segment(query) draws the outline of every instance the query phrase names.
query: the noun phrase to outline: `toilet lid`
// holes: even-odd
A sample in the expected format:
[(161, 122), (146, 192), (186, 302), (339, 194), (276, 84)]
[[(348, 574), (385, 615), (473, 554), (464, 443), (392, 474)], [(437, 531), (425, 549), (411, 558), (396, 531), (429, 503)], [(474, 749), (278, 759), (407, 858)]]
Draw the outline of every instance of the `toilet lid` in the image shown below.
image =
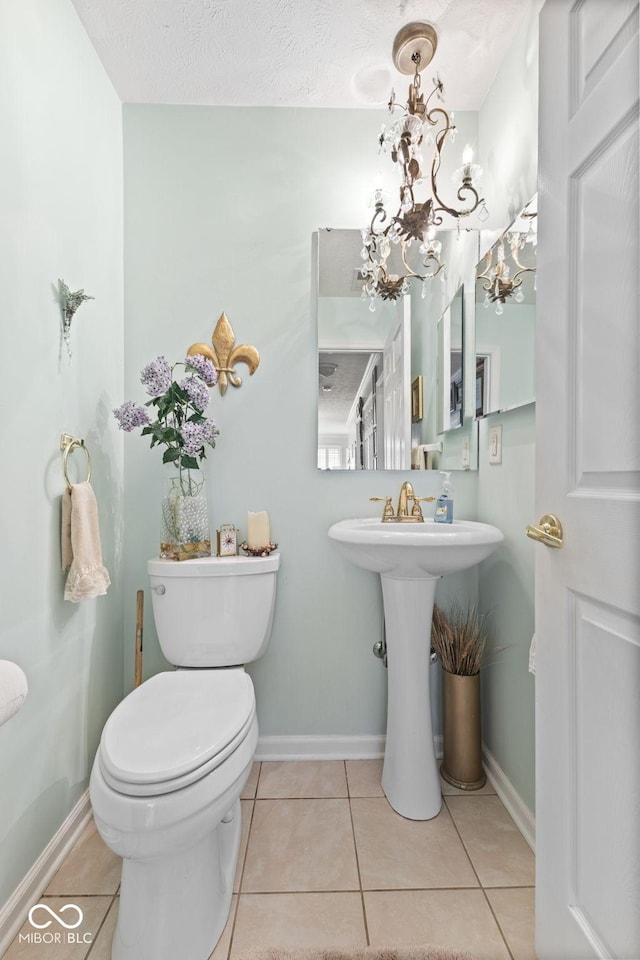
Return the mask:
[(183, 670), (161, 673), (149, 679), (130, 694), (117, 706), (104, 727), (100, 745), (101, 761), (105, 773), (120, 782), (131, 784), (159, 784), (181, 778), (204, 765), (221, 754), (247, 726), (256, 709), (252, 682), (242, 668), (213, 670)]

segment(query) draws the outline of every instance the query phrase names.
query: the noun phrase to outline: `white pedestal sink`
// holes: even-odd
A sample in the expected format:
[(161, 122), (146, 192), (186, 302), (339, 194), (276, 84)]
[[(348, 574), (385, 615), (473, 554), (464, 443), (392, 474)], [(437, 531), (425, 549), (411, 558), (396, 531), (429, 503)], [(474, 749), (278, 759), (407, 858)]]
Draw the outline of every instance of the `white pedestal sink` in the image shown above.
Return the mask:
[(451, 524), (436, 524), (431, 520), (411, 524), (387, 522), (369, 518), (343, 520), (332, 525), (327, 534), (351, 563), (381, 575), (386, 630), (388, 681), (387, 731), (382, 786), (391, 806), (404, 817), (419, 820), (435, 818), (441, 808), (441, 791), (432, 735), (429, 682), (431, 621), (436, 583), (441, 576), (474, 566), (490, 555), (504, 539), (502, 533), (491, 525), (469, 521), (455, 521)]

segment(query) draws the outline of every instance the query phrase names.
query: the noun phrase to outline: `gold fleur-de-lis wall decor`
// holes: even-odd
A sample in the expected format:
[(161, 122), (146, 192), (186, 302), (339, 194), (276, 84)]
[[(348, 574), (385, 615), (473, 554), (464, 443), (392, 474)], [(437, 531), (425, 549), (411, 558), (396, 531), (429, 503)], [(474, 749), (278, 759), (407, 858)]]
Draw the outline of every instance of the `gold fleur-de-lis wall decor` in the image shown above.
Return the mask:
[(236, 363), (243, 362), (248, 368), (251, 376), (259, 365), (260, 359), (258, 351), (254, 346), (243, 344), (235, 346), (235, 334), (224, 311), (218, 320), (211, 339), (213, 346), (203, 343), (194, 343), (188, 348), (187, 355), (201, 354), (212, 361), (218, 372), (218, 384), (221, 396), (225, 394), (229, 383), (235, 387), (239, 387), (243, 384), (241, 377), (236, 373), (234, 368)]

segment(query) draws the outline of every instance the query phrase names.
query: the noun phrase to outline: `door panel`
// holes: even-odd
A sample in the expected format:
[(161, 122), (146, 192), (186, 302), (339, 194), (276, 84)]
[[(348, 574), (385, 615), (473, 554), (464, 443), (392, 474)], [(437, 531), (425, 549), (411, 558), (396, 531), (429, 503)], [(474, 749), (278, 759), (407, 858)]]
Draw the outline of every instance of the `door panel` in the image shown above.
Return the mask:
[[(579, 487), (584, 479), (590, 488), (613, 481), (612, 474), (630, 473), (629, 477), (615, 477), (616, 486), (637, 486), (640, 452), (634, 414), (640, 407), (638, 308), (640, 291), (637, 254), (638, 164), (638, 115), (627, 118), (622, 128), (596, 144), (594, 151), (571, 178), (569, 216), (575, 247), (575, 266), (569, 308), (572, 315), (572, 368), (576, 370), (576, 395), (571, 410), (577, 421), (570, 435), (576, 441), (574, 483)], [(616, 183), (615, 195), (606, 187)]]
[[(570, 802), (572, 831), (572, 874), (570, 878), (571, 906), (576, 922), (591, 932), (592, 939), (602, 943), (604, 956), (631, 958), (637, 954), (640, 941), (640, 914), (638, 910), (638, 881), (640, 877), (635, 856), (630, 859), (630, 851), (640, 851), (640, 823), (637, 814), (640, 797), (640, 768), (633, 756), (624, 759), (612, 743), (619, 731), (640, 731), (640, 700), (638, 696), (638, 679), (640, 675), (640, 620), (609, 606), (569, 592), (569, 639), (570, 673), (577, 679), (570, 692), (571, 727), (575, 740), (573, 751), (575, 761)], [(626, 877), (618, 874), (622, 863), (629, 868)]]
[(564, 548), (558, 551), (536, 544), (536, 859), (536, 944), (539, 960), (586, 960), (590, 958), (640, 958), (640, 752), (640, 427), (639, 244), (638, 149), (638, 3), (630, 0), (547, 0), (540, 17), (540, 166), (536, 354), (536, 514), (555, 513), (564, 527)]
[(604, 75), (616, 62), (622, 50), (633, 42), (634, 33), (638, 32), (638, 4), (633, 0), (586, 0), (576, 4), (571, 26), (572, 55), (575, 61), (572, 65), (571, 78), (574, 84), (575, 96), (572, 113), (599, 83)]

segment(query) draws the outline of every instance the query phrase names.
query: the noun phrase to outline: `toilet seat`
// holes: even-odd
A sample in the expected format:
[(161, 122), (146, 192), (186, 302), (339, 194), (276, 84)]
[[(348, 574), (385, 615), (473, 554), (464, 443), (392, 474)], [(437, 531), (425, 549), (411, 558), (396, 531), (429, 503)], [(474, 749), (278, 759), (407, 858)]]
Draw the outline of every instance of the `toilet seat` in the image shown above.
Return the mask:
[(107, 784), (119, 793), (131, 796), (153, 796), (178, 790), (202, 778), (232, 754), (248, 735), (255, 717), (255, 698), (251, 680), (242, 668), (210, 670), (180, 670), (158, 674), (137, 688), (118, 705), (108, 720), (103, 731), (98, 755), (100, 770)]

